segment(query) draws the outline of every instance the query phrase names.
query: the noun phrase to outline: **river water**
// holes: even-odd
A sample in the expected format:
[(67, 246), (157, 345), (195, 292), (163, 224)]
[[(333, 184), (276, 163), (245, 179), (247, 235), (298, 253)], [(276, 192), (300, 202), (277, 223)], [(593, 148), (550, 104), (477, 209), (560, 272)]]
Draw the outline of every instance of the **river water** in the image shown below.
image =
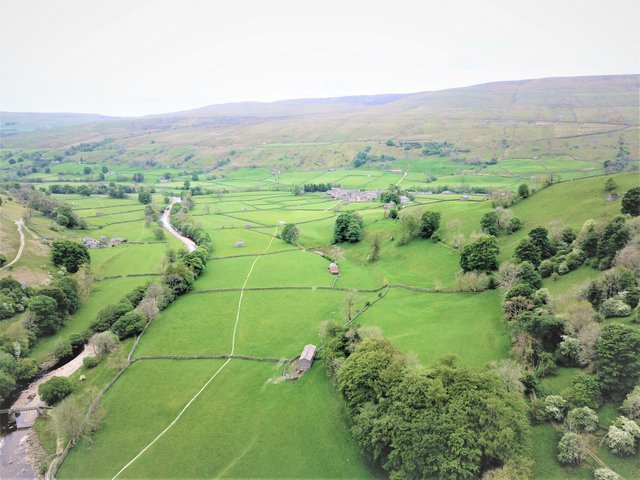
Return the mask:
[[(21, 479), (36, 479), (36, 473), (28, 460), (27, 449), (27, 440), (38, 413), (34, 410), (21, 413), (17, 418), (17, 424), (18, 430), (9, 433), (0, 437), (0, 480)], [(82, 366), (84, 357), (96, 355), (92, 345), (87, 345), (77, 356), (67, 363), (43, 375), (23, 389), (16, 401), (12, 404), (11, 408), (34, 408), (47, 406), (38, 396), (38, 386), (54, 376), (70, 376)]]

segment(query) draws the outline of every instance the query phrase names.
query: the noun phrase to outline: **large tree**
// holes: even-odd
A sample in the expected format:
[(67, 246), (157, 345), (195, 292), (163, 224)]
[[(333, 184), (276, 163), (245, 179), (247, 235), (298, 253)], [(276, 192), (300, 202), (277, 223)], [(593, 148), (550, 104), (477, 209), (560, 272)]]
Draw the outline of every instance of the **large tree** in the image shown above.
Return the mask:
[(363, 224), (362, 219), (356, 212), (347, 212), (339, 215), (335, 221), (333, 242), (338, 243), (347, 241), (353, 243), (360, 241), (362, 237), (362, 226)]
[(422, 237), (426, 238), (430, 238), (435, 232), (439, 228), (441, 216), (439, 212), (430, 211), (426, 211), (422, 214), (419, 233)]
[(634, 387), (640, 380), (640, 332), (637, 327), (618, 324), (612, 324), (604, 327), (596, 347), (596, 358), (595, 363), (596, 373), (605, 396), (617, 400), (623, 399)]
[(55, 299), (45, 295), (36, 295), (30, 299), (28, 306), (31, 315), (30, 316), (29, 326), (37, 335), (50, 334), (54, 333), (61, 326), (62, 320), (58, 312), (58, 305)]
[(473, 242), (464, 246), (461, 254), (460, 265), (465, 271), (492, 271), (498, 269), (498, 261), (499, 249), (496, 238), (490, 235), (482, 235)]
[(64, 266), (68, 272), (73, 273), (77, 272), (81, 264), (89, 264), (91, 260), (89, 254), (87, 247), (85, 245), (68, 240), (57, 240), (52, 243), (51, 256), (54, 265), (59, 266)]
[(628, 214), (632, 216), (640, 216), (640, 187), (634, 187), (627, 191), (624, 195), (621, 202), (621, 212), (624, 214)]

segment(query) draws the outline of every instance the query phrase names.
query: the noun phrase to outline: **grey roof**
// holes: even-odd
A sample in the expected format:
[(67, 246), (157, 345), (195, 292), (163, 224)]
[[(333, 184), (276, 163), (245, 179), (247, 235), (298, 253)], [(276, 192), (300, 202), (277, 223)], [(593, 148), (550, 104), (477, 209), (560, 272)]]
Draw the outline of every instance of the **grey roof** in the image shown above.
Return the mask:
[(306, 360), (311, 361), (314, 359), (316, 351), (316, 346), (312, 344), (307, 344), (304, 348), (302, 353), (300, 357), (300, 360)]

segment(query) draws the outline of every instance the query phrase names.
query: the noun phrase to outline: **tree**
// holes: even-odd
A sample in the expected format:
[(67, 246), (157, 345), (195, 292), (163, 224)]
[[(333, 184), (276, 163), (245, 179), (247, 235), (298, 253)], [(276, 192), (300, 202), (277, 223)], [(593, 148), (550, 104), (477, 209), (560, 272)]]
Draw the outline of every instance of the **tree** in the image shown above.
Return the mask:
[(136, 172), (138, 173), (134, 173), (132, 178), (135, 183), (140, 183), (144, 181), (144, 176), (142, 173)]
[(15, 387), (16, 383), (13, 377), (4, 371), (0, 369), (0, 404), (4, 402), (4, 401), (11, 393)]
[(122, 340), (126, 338), (140, 334), (144, 330), (145, 322), (144, 316), (138, 312), (132, 311), (126, 313), (121, 317), (112, 325), (111, 330)]
[(635, 217), (640, 215), (640, 187), (634, 187), (627, 191), (624, 195), (621, 202), (621, 213), (630, 215)]
[(629, 418), (633, 420), (640, 420), (640, 385), (637, 385), (627, 396), (623, 402), (620, 410)]
[(138, 194), (138, 202), (142, 204), (149, 204), (152, 202), (152, 198), (151, 193), (145, 190), (141, 190)]
[(368, 262), (372, 263), (378, 260), (380, 256), (380, 246), (381, 240), (379, 234), (374, 234), (372, 237), (371, 251), (367, 258)]
[(299, 231), (296, 225), (291, 223), (287, 223), (283, 228), (281, 235), (282, 240), (290, 244), (297, 244), (299, 236)]
[(523, 261), (519, 266), (519, 270), (517, 276), (518, 281), (522, 282), (528, 285), (535, 290), (541, 288), (542, 284), (542, 278), (531, 262)]
[(347, 212), (339, 215), (335, 221), (333, 242), (338, 243), (347, 241), (353, 243), (360, 241), (362, 237), (362, 219), (356, 212)]
[(491, 211), (484, 214), (482, 217), (480, 222), (482, 231), (487, 234), (495, 236), (498, 236), (500, 232), (499, 219), (498, 215), (495, 211)]
[(631, 236), (630, 230), (626, 223), (625, 218), (621, 215), (617, 215), (605, 226), (598, 240), (596, 257), (599, 262), (599, 268), (603, 270), (610, 268), (617, 253), (619, 251), (625, 247)]
[(30, 299), (28, 306), (30, 313), (28, 324), (29, 329), (34, 331), (37, 336), (55, 333), (61, 325), (62, 321), (58, 312), (58, 306), (56, 300), (46, 295), (36, 295)]
[(569, 431), (592, 433), (596, 431), (598, 427), (598, 417), (594, 410), (587, 407), (580, 408), (573, 408), (568, 414), (565, 420), (565, 425)]
[(567, 432), (562, 437), (558, 445), (558, 453), (557, 458), (561, 463), (566, 465), (577, 466), (583, 463), (587, 455), (586, 447), (582, 438), (578, 434), (571, 432)]
[(608, 397), (615, 400), (622, 400), (634, 387), (640, 380), (640, 339), (640, 331), (634, 327), (618, 324), (611, 324), (603, 327), (601, 335), (596, 347), (596, 354), (595, 363), (596, 373), (604, 394)]
[(530, 192), (529, 187), (527, 183), (523, 183), (519, 185), (518, 190), (518, 194), (522, 199), (527, 198), (530, 194)]
[(109, 170), (107, 166), (102, 166), (101, 170), (103, 174), (105, 174), (109, 172)]
[(441, 216), (440, 212), (426, 211), (422, 214), (419, 233), (423, 238), (430, 238), (433, 234), (439, 228)]
[(526, 261), (532, 264), (538, 266), (541, 262), (541, 257), (539, 248), (533, 243), (531, 239), (524, 237), (518, 244), (515, 249), (514, 255), (515, 259), (522, 262)]
[(64, 266), (68, 272), (73, 273), (77, 272), (80, 266), (84, 264), (89, 264), (91, 260), (89, 254), (87, 247), (85, 245), (68, 240), (57, 240), (52, 243), (51, 254), (52, 262), (57, 266)]
[(608, 177), (604, 185), (604, 190), (607, 194), (608, 193), (615, 191), (618, 187), (618, 186), (613, 177)]
[(35, 359), (31, 358), (19, 358), (16, 362), (15, 376), (16, 380), (22, 382), (26, 382), (33, 379), (38, 374), (39, 370), (39, 364)]
[(119, 343), (119, 339), (113, 332), (109, 331), (104, 331), (104, 332), (95, 334), (91, 339), (91, 342), (97, 355), (102, 355), (110, 353), (115, 350)]
[(548, 230), (543, 227), (536, 227), (530, 231), (528, 235), (532, 242), (538, 249), (542, 260), (552, 257), (555, 253), (555, 249), (551, 243), (548, 237)]
[(621, 456), (627, 456), (634, 455), (637, 451), (638, 441), (640, 438), (640, 428), (637, 423), (623, 416), (619, 416), (616, 420), (613, 425), (611, 425), (605, 438), (608, 446), (614, 454)]
[(490, 235), (481, 235), (474, 241), (464, 246), (461, 255), (460, 266), (466, 271), (470, 271), (475, 270), (488, 272), (498, 269), (498, 261), (499, 249), (496, 238)]
[(43, 401), (50, 405), (54, 405), (71, 393), (73, 388), (70, 380), (66, 377), (54, 376), (49, 380), (41, 384), (38, 388), (39, 395)]

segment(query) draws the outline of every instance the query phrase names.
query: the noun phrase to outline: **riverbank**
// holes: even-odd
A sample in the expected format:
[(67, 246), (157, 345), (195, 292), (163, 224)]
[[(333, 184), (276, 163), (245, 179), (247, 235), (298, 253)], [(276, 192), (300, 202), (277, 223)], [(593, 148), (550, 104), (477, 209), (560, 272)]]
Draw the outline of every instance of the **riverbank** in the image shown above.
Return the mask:
[(189, 252), (193, 252), (197, 247), (196, 243), (190, 239), (182, 235), (176, 230), (171, 226), (170, 219), (170, 214), (171, 208), (175, 203), (180, 202), (180, 198), (176, 197), (172, 197), (172, 201), (170, 205), (163, 211), (160, 217), (161, 222), (163, 227), (171, 234), (175, 237), (179, 239), (185, 246)]
[(17, 430), (0, 437), (0, 479), (38, 479), (38, 470), (43, 457), (43, 451), (38, 441), (36, 433), (33, 428), (38, 416), (37, 409), (48, 406), (39, 396), (38, 387), (43, 383), (55, 376), (68, 377), (82, 367), (84, 358), (96, 355), (92, 344), (88, 344), (74, 359), (54, 370), (48, 372), (27, 386), (12, 405), (10, 409), (35, 409), (22, 412), (17, 418)]

